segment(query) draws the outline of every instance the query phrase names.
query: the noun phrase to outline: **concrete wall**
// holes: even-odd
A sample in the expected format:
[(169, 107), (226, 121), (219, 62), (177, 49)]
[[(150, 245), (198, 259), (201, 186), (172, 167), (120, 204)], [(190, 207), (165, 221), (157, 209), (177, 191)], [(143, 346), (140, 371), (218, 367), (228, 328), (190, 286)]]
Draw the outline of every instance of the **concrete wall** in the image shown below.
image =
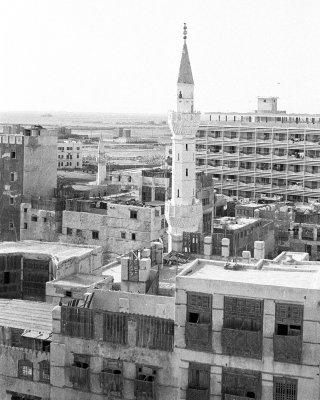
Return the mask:
[[(24, 154), (24, 148), (23, 143), (24, 137), (19, 135), (0, 135), (0, 241), (17, 241), (20, 237), (20, 208), (21, 198), (23, 191), (23, 176)], [(11, 182), (11, 173), (15, 173), (15, 180)], [(15, 158), (11, 158), (11, 153), (15, 151)]]
[(57, 184), (57, 132), (53, 130), (48, 131), (43, 128), (40, 132), (40, 136), (24, 136), (24, 182), (23, 195), (28, 196), (35, 195), (45, 197), (52, 197)]
[[(298, 379), (298, 400), (319, 399), (319, 372), (318, 363), (320, 350), (318, 344), (320, 340), (320, 333), (318, 327), (320, 320), (320, 316), (318, 312), (318, 300), (320, 294), (318, 290), (313, 291), (293, 288), (250, 284), (200, 279), (196, 281), (192, 278), (177, 276), (175, 332), (175, 342), (180, 360), (181, 382), (181, 398), (185, 398), (185, 390), (187, 386), (189, 362), (197, 362), (211, 365), (211, 400), (221, 400), (221, 385), (222, 367), (246, 369), (262, 372), (262, 400), (273, 400), (273, 376), (284, 376)], [(263, 354), (262, 361), (250, 358), (222, 355), (221, 338), (221, 331), (223, 324), (224, 295), (260, 299), (264, 299), (263, 344)], [(302, 365), (277, 362), (273, 362), (273, 337), (275, 325), (275, 302), (292, 302), (304, 305), (303, 347)], [(212, 352), (204, 352), (185, 349), (185, 334), (187, 291), (195, 292), (195, 283), (197, 292), (212, 294)]]
[[(59, 232), (62, 226), (62, 211), (50, 211), (46, 210), (32, 209), (30, 203), (21, 203), (20, 226), (20, 240), (33, 240), (54, 241), (58, 241), (59, 237)], [(32, 221), (32, 217), (36, 217), (38, 221)]]
[[(19, 393), (38, 396), (44, 400), (50, 400), (50, 385), (39, 381), (39, 363), (44, 360), (50, 361), (50, 353), (8, 346), (0, 345), (0, 399), (3, 400), (11, 399), (11, 396), (6, 393), (7, 390)], [(18, 378), (18, 361), (23, 359), (30, 360), (33, 364), (33, 381)]]
[[(108, 203), (108, 208), (103, 215), (93, 213), (89, 213), (68, 211), (63, 211), (62, 234), (62, 240), (74, 241), (80, 243), (90, 244), (103, 246), (107, 251), (118, 254), (124, 254), (131, 250), (139, 249), (145, 247), (149, 247), (151, 241), (156, 240), (164, 234), (164, 228), (161, 228), (161, 207), (138, 207), (113, 203)], [(137, 218), (130, 218), (130, 210), (137, 210)], [(92, 239), (92, 231), (99, 231), (99, 239)], [(71, 236), (67, 236), (67, 228), (71, 228), (73, 231)], [(81, 234), (77, 235), (76, 229), (81, 230)], [(125, 238), (121, 238), (121, 233), (125, 233)], [(132, 239), (132, 234), (135, 234), (135, 240)]]

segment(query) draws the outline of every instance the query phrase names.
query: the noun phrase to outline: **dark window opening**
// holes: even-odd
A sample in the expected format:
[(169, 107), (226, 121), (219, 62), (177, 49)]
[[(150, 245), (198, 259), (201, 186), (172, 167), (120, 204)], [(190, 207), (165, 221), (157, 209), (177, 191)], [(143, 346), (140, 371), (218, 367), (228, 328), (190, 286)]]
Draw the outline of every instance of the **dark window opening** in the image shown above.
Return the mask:
[(28, 209), (26, 208), (24, 208), (24, 213), (27, 213)]
[(134, 240), (135, 242), (136, 238), (136, 234), (134, 233), (133, 232), (131, 236), (132, 240)]
[(4, 278), (3, 283), (5, 284), (9, 284), (10, 282), (10, 273), (9, 271), (5, 271), (4, 274)]
[(188, 177), (188, 169), (186, 169), (186, 177)]
[(130, 218), (133, 219), (137, 219), (137, 211), (135, 210), (130, 210)]
[(199, 321), (199, 313), (194, 313), (190, 312), (189, 315), (188, 322), (194, 323), (198, 323)]
[(288, 325), (281, 324), (277, 324), (277, 334), (279, 335), (283, 335), (287, 336), (288, 334)]
[(16, 152), (15, 151), (11, 151), (10, 154), (10, 158), (15, 159), (16, 157)]
[(124, 239), (126, 238), (126, 233), (125, 232), (121, 232), (121, 238)]
[(70, 291), (66, 291), (65, 296), (68, 297), (72, 297), (72, 292)]
[(188, 151), (188, 144), (186, 144), (186, 151)]
[(24, 229), (28, 229), (28, 227), (27, 223), (24, 223)]
[(38, 219), (37, 216), (32, 216), (31, 219), (31, 221), (36, 222), (37, 222)]
[(97, 231), (92, 231), (92, 239), (97, 239), (95, 240), (99, 239), (99, 232)]

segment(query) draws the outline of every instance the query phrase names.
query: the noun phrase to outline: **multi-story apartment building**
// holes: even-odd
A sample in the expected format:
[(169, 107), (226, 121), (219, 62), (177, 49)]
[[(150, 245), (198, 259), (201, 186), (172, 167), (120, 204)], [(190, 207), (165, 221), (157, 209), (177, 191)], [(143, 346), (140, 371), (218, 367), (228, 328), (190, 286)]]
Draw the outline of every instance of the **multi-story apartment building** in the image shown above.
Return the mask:
[(283, 254), (273, 261), (263, 260), (249, 264), (239, 263), (232, 265), (217, 261), (196, 260), (182, 271), (176, 279), (175, 326), (175, 350), (179, 358), (181, 398), (207, 400), (211, 399), (218, 400), (302, 400), (319, 398), (318, 356), (319, 336), (317, 329), (319, 319), (317, 310), (320, 292), (317, 284), (319, 273), (317, 263), (306, 261), (302, 253), (292, 253), (285, 256)]
[(12, 126), (5, 126), (0, 138), (0, 240), (17, 241), (20, 237), (20, 205), (23, 199), (35, 196), (38, 198), (52, 198), (57, 182), (56, 156), (57, 148), (57, 134), (55, 130), (48, 130), (44, 129), (40, 126), (32, 126), (29, 128), (22, 127), (18, 125)]
[[(274, 98), (263, 98), (259, 100), (260, 109), (251, 114), (221, 113), (207, 113), (197, 133), (197, 169), (214, 173), (216, 192), (231, 196), (254, 198), (267, 196), (278, 200), (302, 201), (309, 199), (317, 199), (320, 195), (320, 164), (319, 160), (320, 152), (319, 144), (320, 140), (319, 115), (288, 115), (284, 112), (271, 111)], [(270, 99), (270, 105), (264, 109), (260, 104), (268, 104)]]
[(63, 141), (58, 141), (58, 169), (82, 169), (82, 142), (78, 141), (67, 140)]

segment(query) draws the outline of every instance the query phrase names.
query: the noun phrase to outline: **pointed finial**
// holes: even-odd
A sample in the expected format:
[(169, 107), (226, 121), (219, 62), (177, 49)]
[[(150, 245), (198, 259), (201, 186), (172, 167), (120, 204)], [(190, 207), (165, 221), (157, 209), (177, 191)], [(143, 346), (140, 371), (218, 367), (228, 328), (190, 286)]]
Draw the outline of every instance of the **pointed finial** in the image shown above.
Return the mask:
[(183, 38), (186, 42), (187, 36), (187, 27), (186, 23), (184, 23), (183, 34)]

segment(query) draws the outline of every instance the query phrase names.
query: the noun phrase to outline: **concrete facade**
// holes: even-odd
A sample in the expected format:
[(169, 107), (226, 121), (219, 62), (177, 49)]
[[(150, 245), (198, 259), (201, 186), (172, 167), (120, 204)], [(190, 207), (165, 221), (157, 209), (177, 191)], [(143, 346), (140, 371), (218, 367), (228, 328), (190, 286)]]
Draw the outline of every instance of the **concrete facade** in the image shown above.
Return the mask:
[(82, 169), (82, 142), (69, 140), (63, 141), (59, 140), (57, 149), (58, 163), (58, 169)]
[(0, 211), (0, 240), (6, 240), (15, 241), (20, 239), (20, 206), (24, 197), (29, 198), (33, 196), (48, 198), (52, 197), (57, 184), (56, 155), (57, 132), (54, 129), (49, 131), (39, 126), (33, 126), (29, 128), (24, 128), (20, 126), (8, 126), (4, 128), (4, 132), (0, 137)]
[(89, 201), (76, 199), (67, 201), (67, 209), (63, 212), (62, 233), (62, 240), (78, 243), (91, 244), (102, 246), (107, 252), (120, 255), (139, 248), (148, 247), (151, 241), (157, 240), (164, 235), (165, 228), (161, 222), (163, 220), (160, 206), (147, 206), (135, 201), (125, 201), (93, 199)]

